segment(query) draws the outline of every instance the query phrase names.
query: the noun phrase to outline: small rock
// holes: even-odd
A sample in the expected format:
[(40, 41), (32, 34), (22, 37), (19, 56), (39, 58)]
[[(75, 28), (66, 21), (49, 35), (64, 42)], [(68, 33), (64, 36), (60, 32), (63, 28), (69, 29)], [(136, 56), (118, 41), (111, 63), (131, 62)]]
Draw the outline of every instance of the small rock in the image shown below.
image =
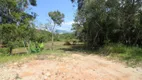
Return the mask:
[(64, 78), (64, 76), (61, 77)]
[(17, 66), (19, 64), (16, 62), (15, 61), (14, 66)]
[(55, 75), (58, 75), (58, 73), (55, 73)]
[(16, 80), (19, 79), (21, 79), (19, 76), (18, 72), (15, 77)]
[(44, 80), (45, 80), (49, 77), (46, 76), (44, 76)]
[(51, 75), (50, 72), (47, 72), (45, 75), (48, 77)]
[(42, 75), (45, 75), (44, 71), (43, 73), (42, 71)]

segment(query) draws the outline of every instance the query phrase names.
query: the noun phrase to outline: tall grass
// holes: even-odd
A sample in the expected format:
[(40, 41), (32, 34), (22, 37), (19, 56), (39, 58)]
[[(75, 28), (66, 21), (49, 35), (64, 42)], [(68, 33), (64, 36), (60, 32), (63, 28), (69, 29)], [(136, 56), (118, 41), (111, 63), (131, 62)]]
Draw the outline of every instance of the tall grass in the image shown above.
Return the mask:
[(124, 61), (129, 65), (142, 65), (142, 48), (133, 46), (128, 46), (121, 44), (108, 44), (110, 45), (105, 45), (104, 47), (99, 50), (99, 52), (103, 53), (102, 54), (110, 56), (112, 58), (116, 58), (120, 60)]

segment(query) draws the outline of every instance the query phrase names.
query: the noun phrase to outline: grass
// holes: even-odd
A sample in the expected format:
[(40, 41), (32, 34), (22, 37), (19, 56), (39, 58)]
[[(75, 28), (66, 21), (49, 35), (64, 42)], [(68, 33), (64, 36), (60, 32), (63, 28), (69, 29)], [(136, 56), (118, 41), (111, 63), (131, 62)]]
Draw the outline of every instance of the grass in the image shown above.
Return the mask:
[(126, 65), (133, 66), (141, 66), (142, 64), (142, 48), (138, 47), (130, 46), (126, 46), (122, 44), (111, 44), (107, 45), (102, 48), (97, 52), (100, 53), (104, 55), (111, 57), (110, 58), (119, 60), (124, 62), (128, 64)]
[(11, 62), (17, 62), (23, 59), (34, 59), (32, 58), (36, 59), (41, 57), (44, 56), (44, 59), (48, 59), (48, 56), (52, 55), (58, 57), (62, 57), (69, 56), (69, 54), (64, 54), (66, 53), (60, 50), (52, 50), (54, 51), (50, 50), (45, 50), (39, 53), (23, 54), (11, 55), (1, 54), (0, 57), (0, 64)]
[[(52, 50), (50, 49), (51, 45), (50, 47), (51, 44), (50, 43), (45, 46), (45, 50), (42, 51), (38, 53), (33, 53), (27, 54), (25, 48), (17, 48), (13, 50), (14, 54), (15, 55), (8, 55), (6, 52), (6, 48), (0, 49), (0, 53), (1, 51), (0, 56), (0, 64), (12, 62), (16, 62), (21, 61), (21, 60), (26, 58), (27, 59), (34, 59), (32, 58), (37, 59), (42, 59), (40, 58), (44, 59), (42, 58), (46, 59), (50, 59), (47, 57), (52, 55), (58, 57), (63, 57), (68, 56), (71, 54), (66, 54), (64, 50), (60, 50), (59, 48), (67, 47), (69, 46), (63, 46), (63, 43), (61, 42), (55, 42), (54, 49), (55, 50)], [(22, 54), (17, 54), (20, 53), (21, 53), (22, 51)]]
[(1, 54), (0, 57), (0, 63), (2, 64), (3, 63), (12, 62), (16, 62), (20, 60), (25, 58), (33, 56), (32, 55), (31, 53), (30, 55), (28, 54), (16, 55), (7, 55), (3, 54), (5, 55)]
[[(46, 43), (45, 47), (45, 51), (44, 49), (43, 51), (39, 53), (27, 54), (10, 55), (4, 54), (0, 54), (0, 63), (14, 62), (19, 61), (25, 58), (32, 58), (40, 60), (49, 59), (49, 56), (62, 57), (70, 56), (73, 53), (78, 53), (78, 52), (85, 55), (91, 54), (107, 56), (111, 59), (115, 59), (126, 63), (130, 66), (141, 66), (142, 64), (142, 48), (138, 47), (130, 46), (126, 46), (122, 44), (112, 44), (106, 45), (103, 47), (102, 47), (98, 50), (89, 50), (84, 47), (83, 44), (73, 45), (66, 46), (62, 44), (64, 44), (64, 42), (55, 42), (54, 45), (54, 50), (49, 49), (51, 48), (51, 43), (49, 42), (50, 43)], [(0, 48), (0, 52), (5, 52), (6, 49), (2, 50)], [(21, 48), (15, 50), (17, 51), (22, 50), (23, 53), (23, 49)]]

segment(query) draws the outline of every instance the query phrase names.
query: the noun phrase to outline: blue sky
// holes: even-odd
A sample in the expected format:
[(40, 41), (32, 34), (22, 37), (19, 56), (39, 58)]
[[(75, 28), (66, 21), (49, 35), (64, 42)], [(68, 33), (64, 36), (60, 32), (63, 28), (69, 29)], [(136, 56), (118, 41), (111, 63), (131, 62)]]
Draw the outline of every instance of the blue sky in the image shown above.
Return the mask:
[(71, 31), (71, 26), (73, 22), (74, 16), (76, 9), (77, 8), (73, 7), (73, 5), (71, 1), (69, 0), (37, 0), (37, 5), (36, 7), (32, 7), (32, 11), (37, 13), (38, 15), (36, 20), (36, 24), (42, 24), (40, 23), (44, 24), (48, 22), (47, 18), (48, 19), (50, 19), (48, 16), (48, 12), (58, 10), (63, 13), (65, 14), (65, 20), (61, 27), (56, 27), (56, 29), (62, 30)]

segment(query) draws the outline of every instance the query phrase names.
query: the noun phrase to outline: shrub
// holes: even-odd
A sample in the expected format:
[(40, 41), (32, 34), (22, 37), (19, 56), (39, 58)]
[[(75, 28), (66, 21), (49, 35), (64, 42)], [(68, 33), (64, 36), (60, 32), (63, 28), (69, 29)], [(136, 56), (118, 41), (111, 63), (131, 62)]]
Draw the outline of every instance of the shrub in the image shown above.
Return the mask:
[(44, 49), (44, 45), (45, 44), (41, 43), (39, 45), (40, 50), (43, 50)]
[(117, 44), (113, 45), (113, 47), (111, 48), (111, 52), (114, 53), (125, 53), (126, 51), (126, 46), (125, 46), (121, 44)]
[(66, 45), (70, 45), (72, 44), (68, 41), (67, 41), (63, 44)]
[(33, 43), (30, 45), (30, 49), (31, 53), (37, 53), (43, 50), (44, 48), (44, 44), (42, 43)]
[(6, 54), (10, 51), (9, 50), (8, 48), (0, 48), (0, 53)]

